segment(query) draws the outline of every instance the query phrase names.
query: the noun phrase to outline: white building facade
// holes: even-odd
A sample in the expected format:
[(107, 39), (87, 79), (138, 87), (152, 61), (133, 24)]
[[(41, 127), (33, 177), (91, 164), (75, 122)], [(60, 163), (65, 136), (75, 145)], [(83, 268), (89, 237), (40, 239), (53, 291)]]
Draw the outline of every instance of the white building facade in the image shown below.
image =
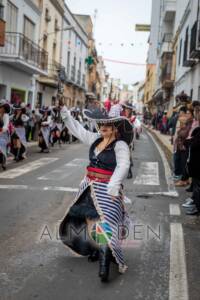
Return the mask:
[(63, 29), (72, 27), (72, 29), (63, 31), (62, 42), (61, 63), (65, 70), (64, 96), (66, 103), (70, 106), (76, 106), (83, 105), (85, 101), (85, 95), (87, 88), (86, 76), (87, 70), (86, 63), (86, 59), (88, 56), (88, 38), (87, 34), (82, 27), (75, 17), (71, 12), (65, 4), (65, 11), (63, 23)]
[(4, 47), (0, 47), (0, 98), (5, 98), (13, 103), (17, 103), (21, 102), (30, 103), (33, 108), (34, 103), (36, 88), (36, 84), (35, 75), (47, 75), (47, 68), (48, 56), (47, 52), (40, 48), (38, 44), (41, 9), (37, 0), (3, 0), (2, 3), (4, 6), (4, 19), (6, 22), (6, 35)]
[(200, 25), (200, 0), (177, 0), (176, 17), (174, 33), (178, 35), (178, 47), (176, 63), (176, 69), (175, 88), (174, 92), (176, 96), (183, 92), (192, 100), (200, 100), (200, 66), (199, 62), (200, 56), (200, 39), (199, 35)]

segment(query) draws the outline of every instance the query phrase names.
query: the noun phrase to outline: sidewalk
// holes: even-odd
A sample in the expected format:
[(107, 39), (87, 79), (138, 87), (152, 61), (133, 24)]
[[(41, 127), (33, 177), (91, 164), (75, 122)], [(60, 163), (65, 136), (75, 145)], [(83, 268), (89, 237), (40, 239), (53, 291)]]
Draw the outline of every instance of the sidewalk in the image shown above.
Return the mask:
[(146, 126), (144, 125), (147, 131), (149, 131), (157, 141), (160, 145), (164, 151), (167, 157), (169, 163), (172, 168), (173, 160), (173, 145), (171, 145), (170, 136), (168, 135), (161, 134), (160, 131), (150, 128), (152, 127)]

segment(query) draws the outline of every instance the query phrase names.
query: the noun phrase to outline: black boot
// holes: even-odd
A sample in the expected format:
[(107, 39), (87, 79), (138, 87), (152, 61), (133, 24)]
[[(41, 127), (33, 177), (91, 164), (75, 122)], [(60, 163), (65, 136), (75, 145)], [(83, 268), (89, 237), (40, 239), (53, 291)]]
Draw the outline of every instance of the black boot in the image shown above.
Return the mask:
[(88, 261), (93, 262), (95, 262), (99, 260), (99, 250), (94, 250), (88, 257)]
[(3, 171), (6, 171), (6, 160), (5, 156), (3, 156), (2, 161), (2, 167)]
[(102, 282), (106, 282), (108, 281), (109, 273), (110, 264), (112, 255), (110, 248), (109, 249), (108, 245), (102, 245), (101, 247), (100, 245), (99, 256), (99, 277), (100, 277)]
[(127, 178), (128, 179), (132, 179), (133, 177), (132, 173), (132, 169), (130, 167), (129, 172)]

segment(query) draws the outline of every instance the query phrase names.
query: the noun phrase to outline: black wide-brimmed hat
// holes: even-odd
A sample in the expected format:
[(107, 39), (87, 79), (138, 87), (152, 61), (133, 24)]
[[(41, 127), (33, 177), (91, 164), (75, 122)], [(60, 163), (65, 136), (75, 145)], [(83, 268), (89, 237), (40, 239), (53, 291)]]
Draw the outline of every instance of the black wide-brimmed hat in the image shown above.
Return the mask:
[(126, 102), (122, 104), (122, 107), (127, 108), (133, 111), (134, 110), (136, 109), (131, 102)]
[(9, 114), (11, 109), (10, 105), (6, 100), (2, 99), (0, 101), (0, 107), (4, 107), (5, 111), (5, 113), (8, 113)]
[(132, 125), (126, 117), (121, 116), (113, 117), (108, 117), (110, 116), (106, 113), (108, 112), (103, 112), (99, 109), (97, 109), (92, 111), (88, 110), (83, 110), (83, 113), (84, 117), (91, 121), (94, 121), (98, 124), (96, 125), (108, 124), (112, 124), (117, 128), (120, 135), (120, 139), (125, 141), (128, 145), (131, 144), (131, 143), (133, 139), (133, 129)]

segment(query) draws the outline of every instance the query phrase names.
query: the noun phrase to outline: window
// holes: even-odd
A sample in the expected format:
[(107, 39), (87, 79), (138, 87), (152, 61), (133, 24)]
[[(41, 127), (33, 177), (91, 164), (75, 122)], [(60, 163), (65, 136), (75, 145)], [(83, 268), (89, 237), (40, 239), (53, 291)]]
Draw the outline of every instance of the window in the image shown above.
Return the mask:
[(183, 60), (183, 66), (186, 61), (187, 61), (188, 57), (188, 46), (189, 36), (188, 35), (189, 27), (187, 27), (185, 37), (184, 47)]
[(24, 35), (29, 38), (29, 39), (34, 40), (35, 34), (35, 24), (29, 19), (25, 16), (24, 17)]
[(179, 53), (178, 64), (179, 66), (181, 62), (182, 48), (182, 40), (181, 38), (179, 48)]
[(18, 10), (16, 6), (14, 5), (13, 5), (9, 0), (7, 4), (7, 8), (6, 25), (6, 31), (9, 32), (17, 32), (17, 22)]
[(198, 101), (200, 101), (200, 85), (198, 88)]
[(193, 100), (193, 89), (191, 89), (190, 92), (190, 99)]

